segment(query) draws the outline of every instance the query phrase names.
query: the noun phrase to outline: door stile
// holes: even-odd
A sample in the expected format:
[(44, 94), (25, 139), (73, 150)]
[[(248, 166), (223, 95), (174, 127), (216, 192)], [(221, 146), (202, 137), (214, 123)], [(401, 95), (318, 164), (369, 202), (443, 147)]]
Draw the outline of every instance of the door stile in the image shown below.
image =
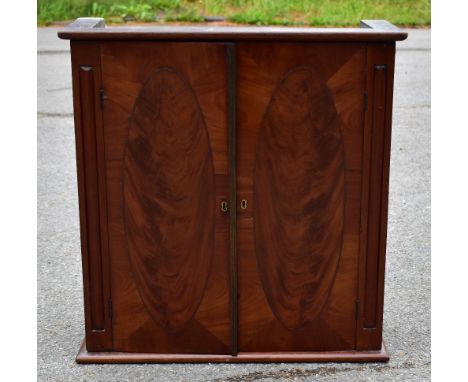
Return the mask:
[(237, 111), (236, 102), (236, 88), (237, 84), (236, 71), (236, 44), (231, 42), (226, 44), (227, 52), (227, 68), (228, 90), (228, 131), (229, 142), (228, 146), (229, 170), (229, 177), (230, 189), (229, 193), (230, 233), (229, 237), (230, 242), (229, 246), (231, 297), (231, 355), (235, 356), (238, 352), (238, 304), (237, 281), (237, 249), (236, 245), (237, 221), (237, 185), (236, 162), (236, 142), (237, 138), (236, 129), (236, 115)]

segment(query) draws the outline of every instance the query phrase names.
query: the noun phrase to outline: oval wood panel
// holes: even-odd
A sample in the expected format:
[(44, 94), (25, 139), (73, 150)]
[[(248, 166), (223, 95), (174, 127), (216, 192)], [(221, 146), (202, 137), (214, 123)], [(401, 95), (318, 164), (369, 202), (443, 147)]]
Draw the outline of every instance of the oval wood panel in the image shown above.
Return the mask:
[(201, 302), (209, 272), (214, 246), (215, 196), (213, 160), (206, 126), (195, 93), (179, 72), (170, 68), (163, 68), (152, 73), (144, 85), (136, 101), (131, 118), (124, 162), (124, 213), (128, 252), (135, 281), (144, 305), (157, 324), (170, 331), (179, 330), (192, 318)]
[(339, 120), (330, 91), (313, 69), (300, 67), (288, 72), (274, 91), (263, 120), (256, 151), (254, 191), (254, 223), (256, 252), (260, 275), (265, 293), (274, 314), (283, 325), (290, 330), (299, 328), (316, 319), (325, 305), (336, 275), (341, 252), (344, 223), (344, 152)]

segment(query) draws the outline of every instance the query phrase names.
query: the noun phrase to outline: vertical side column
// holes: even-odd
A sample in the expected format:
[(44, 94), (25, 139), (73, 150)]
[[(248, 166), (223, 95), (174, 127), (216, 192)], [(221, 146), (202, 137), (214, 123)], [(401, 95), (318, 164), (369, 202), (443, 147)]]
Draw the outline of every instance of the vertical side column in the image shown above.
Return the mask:
[(230, 187), (229, 202), (230, 224), (230, 270), (231, 292), (231, 355), (235, 356), (238, 352), (238, 304), (237, 281), (237, 229), (237, 195), (236, 144), (237, 140), (236, 117), (237, 112), (236, 101), (237, 94), (236, 93), (237, 82), (236, 73), (236, 43), (226, 43), (228, 65), (227, 69), (228, 73), (228, 104), (229, 154), (229, 177)]
[(105, 153), (101, 106), (99, 96), (101, 81), (100, 56), (100, 43), (72, 41), (71, 44), (76, 146), (79, 203), (84, 296), (86, 337), (86, 346), (88, 351), (103, 351), (112, 350), (112, 333), (108, 243), (107, 224)]
[(389, 173), (391, 136), (391, 128), (395, 42), (368, 44), (367, 53), (367, 95), (368, 103), (365, 114), (363, 161), (363, 173), (361, 215), (361, 227), (359, 273), (359, 302), (357, 316), (357, 326), (356, 349), (361, 350), (377, 350), (381, 348), (382, 338), (383, 304), (386, 249)]

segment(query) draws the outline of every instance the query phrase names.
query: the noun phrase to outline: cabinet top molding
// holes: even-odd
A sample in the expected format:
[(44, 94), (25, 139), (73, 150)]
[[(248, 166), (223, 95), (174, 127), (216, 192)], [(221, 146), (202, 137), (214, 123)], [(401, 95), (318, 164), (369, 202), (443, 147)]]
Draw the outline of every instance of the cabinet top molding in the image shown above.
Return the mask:
[(385, 20), (362, 20), (359, 28), (323, 28), (266, 26), (262, 27), (250, 26), (212, 26), (206, 25), (188, 26), (184, 25), (170, 26), (107, 27), (103, 18), (79, 18), (57, 33), (59, 38), (73, 40), (151, 40), (162, 41), (166, 40), (193, 41), (265, 41), (269, 40), (294, 41), (399, 41), (407, 39), (407, 33)]

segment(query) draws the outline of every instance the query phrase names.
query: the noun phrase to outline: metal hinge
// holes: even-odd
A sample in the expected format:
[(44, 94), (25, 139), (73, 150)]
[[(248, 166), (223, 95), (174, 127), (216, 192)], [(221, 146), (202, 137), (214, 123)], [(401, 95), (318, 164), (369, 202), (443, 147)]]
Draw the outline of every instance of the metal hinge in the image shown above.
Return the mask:
[(368, 94), (366, 90), (364, 93), (364, 111), (366, 112), (368, 108)]
[(113, 317), (113, 309), (112, 300), (109, 298), (108, 304), (109, 308), (109, 317), (111, 321)]
[(356, 320), (358, 320), (360, 315), (360, 300), (356, 300), (355, 303), (355, 316)]
[(99, 93), (100, 103), (101, 108), (104, 108), (104, 103), (107, 98), (106, 93), (105, 95), (105, 91), (102, 87), (99, 89)]

